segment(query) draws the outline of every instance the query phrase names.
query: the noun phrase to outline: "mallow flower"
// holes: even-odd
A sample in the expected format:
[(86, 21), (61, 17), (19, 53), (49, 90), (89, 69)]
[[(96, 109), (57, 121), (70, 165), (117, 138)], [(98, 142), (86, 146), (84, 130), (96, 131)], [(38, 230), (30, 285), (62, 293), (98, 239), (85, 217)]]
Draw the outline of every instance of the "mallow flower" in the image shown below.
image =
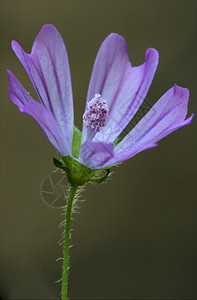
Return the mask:
[[(189, 90), (175, 85), (162, 96), (150, 110), (124, 138), (120, 140), (120, 136), (142, 104), (146, 96), (154, 76), (158, 63), (159, 56), (157, 50), (151, 48), (146, 51), (144, 64), (137, 66), (132, 66), (129, 60), (126, 43), (123, 37), (114, 33), (110, 34), (103, 42), (96, 57), (91, 77), (87, 95), (85, 111), (83, 115), (83, 125), (82, 134), (74, 125), (73, 100), (70, 71), (66, 48), (61, 36), (55, 27), (51, 25), (44, 25), (35, 40), (30, 54), (26, 53), (16, 41), (12, 41), (12, 48), (24, 67), (38, 95), (39, 102), (34, 100), (18, 81), (12, 72), (8, 70), (10, 84), (9, 89), (9, 96), (22, 112), (29, 114), (34, 118), (48, 139), (60, 153), (60, 159), (54, 159), (55, 165), (66, 172), (72, 188), (70, 199), (74, 197), (77, 187), (89, 181), (100, 182), (107, 177), (109, 167), (119, 164), (146, 149), (156, 146), (157, 142), (177, 129), (190, 123), (193, 117), (186, 118), (189, 96)], [(63, 272), (66, 268), (67, 243), (65, 238), (65, 246), (64, 251), (65, 261)], [(66, 283), (62, 291), (62, 299), (66, 299)], [(106, 170), (106, 175), (98, 177), (100, 170)], [(63, 286), (68, 277), (64, 273), (63, 278)]]
[(31, 54), (27, 54), (16, 41), (12, 41), (12, 47), (28, 74), (38, 95), (40, 103), (32, 99), (30, 95), (22, 86), (11, 71), (7, 70), (10, 81), (9, 96), (22, 112), (29, 114), (35, 119), (48, 139), (60, 153), (63, 157), (68, 156), (72, 157), (80, 163), (91, 169), (99, 169), (118, 164), (144, 150), (155, 146), (158, 141), (177, 129), (190, 123), (193, 116), (186, 119), (189, 94), (187, 89), (175, 85), (164, 94), (152, 108), (132, 130), (116, 145), (116, 140), (134, 116), (145, 98), (154, 76), (158, 63), (159, 56), (157, 50), (151, 48), (146, 51), (145, 62), (141, 65), (136, 67), (132, 66), (129, 60), (126, 43), (122, 36), (112, 33), (105, 39), (100, 48), (96, 58), (91, 77), (87, 96), (85, 112), (83, 116), (83, 127), (80, 148), (72, 150), (74, 127), (73, 98), (69, 65), (67, 53), (63, 40), (56, 28), (51, 25), (44, 25), (36, 38), (32, 48)]

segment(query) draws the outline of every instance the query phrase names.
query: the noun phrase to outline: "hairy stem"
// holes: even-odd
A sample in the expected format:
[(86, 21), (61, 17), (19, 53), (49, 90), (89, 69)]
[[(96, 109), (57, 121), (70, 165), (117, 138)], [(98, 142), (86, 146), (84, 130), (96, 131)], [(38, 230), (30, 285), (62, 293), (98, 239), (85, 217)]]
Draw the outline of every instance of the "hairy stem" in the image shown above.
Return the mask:
[(62, 290), (61, 294), (62, 296), (62, 300), (67, 300), (67, 292), (68, 282), (69, 262), (69, 251), (70, 235), (71, 221), (72, 207), (73, 201), (75, 197), (77, 189), (77, 187), (71, 186), (70, 189), (67, 203), (66, 212), (65, 234), (64, 245), (63, 265), (62, 280)]

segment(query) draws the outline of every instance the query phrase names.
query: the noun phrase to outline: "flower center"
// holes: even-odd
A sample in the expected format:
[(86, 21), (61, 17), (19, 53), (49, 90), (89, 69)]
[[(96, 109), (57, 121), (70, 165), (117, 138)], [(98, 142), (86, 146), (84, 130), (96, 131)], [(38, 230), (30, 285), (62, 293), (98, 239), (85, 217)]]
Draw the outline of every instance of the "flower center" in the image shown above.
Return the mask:
[(108, 110), (109, 112), (108, 106), (106, 100), (103, 99), (100, 94), (95, 94), (95, 95), (88, 103), (87, 109), (83, 115), (83, 121), (86, 126), (90, 128), (96, 132), (99, 132), (101, 127), (105, 126), (106, 120), (108, 116)]

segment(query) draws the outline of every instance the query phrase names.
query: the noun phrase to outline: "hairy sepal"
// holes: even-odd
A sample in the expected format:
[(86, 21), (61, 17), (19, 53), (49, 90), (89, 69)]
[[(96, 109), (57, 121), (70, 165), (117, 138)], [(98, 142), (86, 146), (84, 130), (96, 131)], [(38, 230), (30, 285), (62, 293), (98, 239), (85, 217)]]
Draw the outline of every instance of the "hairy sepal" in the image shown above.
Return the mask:
[[(84, 185), (88, 182), (98, 183), (102, 183), (108, 176), (110, 172), (109, 168), (95, 169), (91, 169), (82, 164), (72, 157), (70, 156), (64, 156), (59, 160), (55, 158), (53, 158), (54, 165), (58, 168), (60, 168), (66, 172), (69, 181), (72, 186), (76, 187)], [(103, 171), (107, 172), (105, 173), (107, 174), (103, 175)], [(98, 176), (101, 175), (102, 173), (102, 176)]]
[(72, 144), (72, 153), (73, 157), (78, 158), (80, 153), (81, 141), (81, 134), (82, 134), (80, 130), (75, 126), (74, 127), (73, 139)]

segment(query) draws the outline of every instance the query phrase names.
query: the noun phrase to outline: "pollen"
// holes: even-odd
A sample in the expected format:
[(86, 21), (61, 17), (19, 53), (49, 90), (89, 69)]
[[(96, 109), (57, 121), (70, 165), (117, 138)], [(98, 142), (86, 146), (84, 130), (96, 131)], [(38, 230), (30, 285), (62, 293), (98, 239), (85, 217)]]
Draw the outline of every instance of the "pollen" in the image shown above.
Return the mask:
[(101, 127), (105, 126), (108, 115), (109, 110), (108, 107), (106, 100), (103, 99), (100, 94), (95, 94), (95, 95), (88, 103), (87, 109), (83, 115), (83, 121), (85, 125), (96, 132), (99, 132)]

